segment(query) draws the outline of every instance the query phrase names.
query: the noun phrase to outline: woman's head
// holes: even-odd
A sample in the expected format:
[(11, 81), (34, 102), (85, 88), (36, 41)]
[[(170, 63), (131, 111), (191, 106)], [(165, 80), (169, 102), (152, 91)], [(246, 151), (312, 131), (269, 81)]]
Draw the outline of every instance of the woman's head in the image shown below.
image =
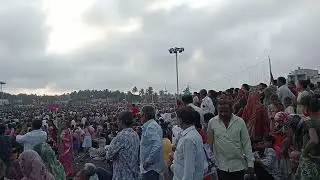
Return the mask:
[(22, 174), (23, 174), (23, 176), (31, 180), (44, 180), (51, 175), (47, 172), (47, 170), (41, 158), (36, 151), (32, 150), (27, 150), (29, 151), (25, 151), (19, 156), (18, 160)]
[(264, 148), (272, 148), (275, 140), (273, 136), (269, 135), (268, 135), (264, 137)]
[(270, 97), (270, 103), (273, 104), (279, 104), (279, 99), (277, 95), (276, 94), (272, 94)]

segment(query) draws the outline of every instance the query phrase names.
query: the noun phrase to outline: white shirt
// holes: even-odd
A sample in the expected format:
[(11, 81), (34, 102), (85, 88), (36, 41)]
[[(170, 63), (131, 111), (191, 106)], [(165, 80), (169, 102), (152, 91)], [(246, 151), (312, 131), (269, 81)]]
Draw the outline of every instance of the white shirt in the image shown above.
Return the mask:
[(81, 122), (84, 126), (87, 120), (86, 116), (85, 118), (84, 116), (81, 120)]
[(220, 170), (228, 172), (234, 172), (243, 170), (249, 167), (253, 167), (254, 162), (250, 138), (246, 125), (243, 119), (237, 116), (233, 115), (232, 116), (227, 129), (225, 125), (221, 119), (217, 116), (211, 119), (208, 124), (208, 133), (213, 133), (213, 148), (214, 156), (216, 159), (217, 165)]
[(213, 104), (212, 99), (210, 97), (206, 96), (207, 97), (203, 98), (202, 102), (200, 108), (201, 106), (201, 108), (204, 113), (204, 114), (209, 113), (215, 114), (215, 108)]
[(198, 107), (191, 103), (187, 105), (191, 107), (200, 114), (200, 121), (202, 125), (204, 122), (204, 113), (202, 109)]
[(47, 141), (47, 134), (44, 130), (43, 132), (40, 128), (40, 130), (34, 130), (25, 134), (26, 135), (17, 135), (16, 137), (16, 141), (24, 146), (24, 151), (29, 150), (33, 150), (35, 146), (41, 143), (43, 143)]
[(289, 97), (294, 100), (295, 98), (296, 100), (296, 97), (291, 91), (288, 87), (287, 85), (283, 85), (277, 89), (277, 94), (279, 98), (283, 105), (284, 103), (284, 99), (287, 97)]
[(172, 132), (172, 144), (173, 146), (177, 146), (178, 142), (179, 139), (183, 130), (177, 125), (175, 125), (174, 127), (173, 125)]
[(183, 131), (181, 134), (181, 137), (178, 143), (177, 148), (174, 154), (174, 159), (172, 167), (174, 174), (173, 180), (199, 180), (203, 179), (204, 165), (205, 156), (203, 146), (203, 142), (201, 136), (195, 128), (195, 126), (191, 126)]

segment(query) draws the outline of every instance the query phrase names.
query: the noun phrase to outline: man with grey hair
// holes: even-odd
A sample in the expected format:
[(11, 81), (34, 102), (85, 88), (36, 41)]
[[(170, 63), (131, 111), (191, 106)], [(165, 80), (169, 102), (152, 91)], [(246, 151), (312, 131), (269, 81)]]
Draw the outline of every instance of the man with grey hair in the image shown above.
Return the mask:
[(140, 167), (142, 175), (142, 180), (159, 180), (161, 174), (165, 168), (162, 143), (163, 133), (161, 128), (159, 124), (155, 120), (155, 109), (151, 106), (144, 106), (141, 111), (141, 119), (143, 124), (142, 128), (142, 132), (140, 146)]

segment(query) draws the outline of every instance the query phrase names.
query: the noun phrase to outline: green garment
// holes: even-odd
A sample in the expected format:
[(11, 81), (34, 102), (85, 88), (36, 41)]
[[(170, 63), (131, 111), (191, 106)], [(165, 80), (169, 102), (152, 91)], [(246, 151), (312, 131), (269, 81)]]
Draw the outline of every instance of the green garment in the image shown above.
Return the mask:
[(44, 163), (48, 169), (53, 175), (55, 178), (55, 180), (65, 180), (65, 172), (63, 167), (59, 161), (57, 159), (55, 153), (49, 144), (45, 143), (41, 143), (43, 144), (38, 144), (34, 149), (41, 157)]

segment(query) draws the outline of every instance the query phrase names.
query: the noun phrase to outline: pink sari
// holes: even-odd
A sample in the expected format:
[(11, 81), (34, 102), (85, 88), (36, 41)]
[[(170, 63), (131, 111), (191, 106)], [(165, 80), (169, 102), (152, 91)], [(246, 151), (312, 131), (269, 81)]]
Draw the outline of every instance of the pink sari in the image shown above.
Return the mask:
[(61, 142), (58, 148), (58, 152), (59, 160), (63, 166), (67, 177), (71, 177), (73, 175), (72, 162), (73, 157), (72, 153), (73, 149), (73, 138), (72, 133), (70, 129), (63, 129), (61, 135)]

